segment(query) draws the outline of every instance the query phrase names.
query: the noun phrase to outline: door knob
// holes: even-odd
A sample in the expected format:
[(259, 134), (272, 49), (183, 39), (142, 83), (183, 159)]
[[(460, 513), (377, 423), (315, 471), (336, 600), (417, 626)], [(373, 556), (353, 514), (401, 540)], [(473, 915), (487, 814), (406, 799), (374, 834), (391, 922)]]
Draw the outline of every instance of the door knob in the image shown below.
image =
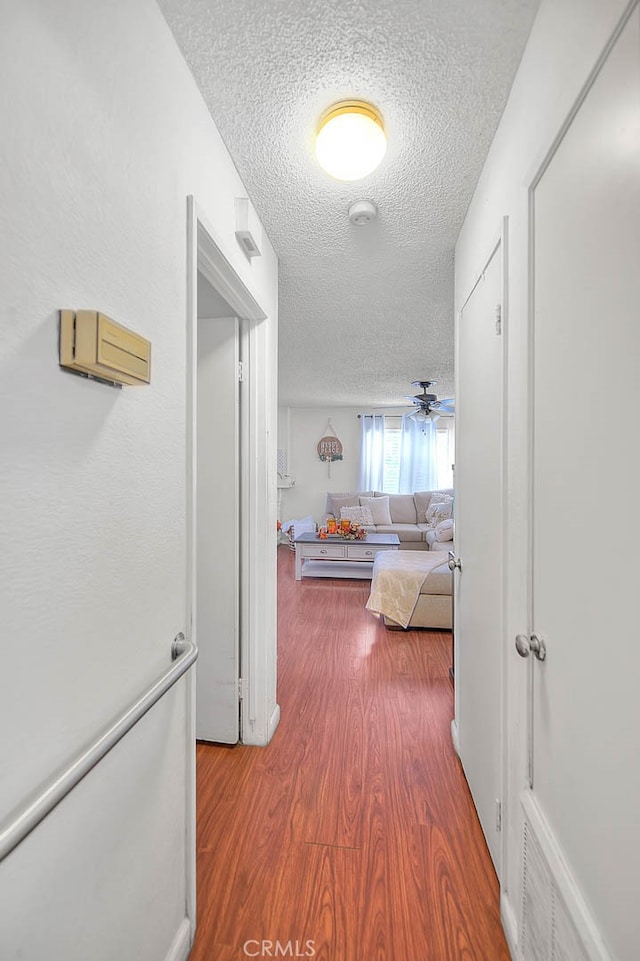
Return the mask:
[(453, 551), (449, 551), (448, 554), (449, 558), (448, 562), (448, 566), (451, 571), (458, 569), (461, 573), (462, 569), (462, 565), (460, 559), (456, 559)]
[(526, 658), (532, 653), (538, 660), (543, 661), (546, 657), (546, 647), (542, 638), (534, 633), (529, 636), (518, 634), (515, 640), (515, 644), (517, 652), (521, 657)]

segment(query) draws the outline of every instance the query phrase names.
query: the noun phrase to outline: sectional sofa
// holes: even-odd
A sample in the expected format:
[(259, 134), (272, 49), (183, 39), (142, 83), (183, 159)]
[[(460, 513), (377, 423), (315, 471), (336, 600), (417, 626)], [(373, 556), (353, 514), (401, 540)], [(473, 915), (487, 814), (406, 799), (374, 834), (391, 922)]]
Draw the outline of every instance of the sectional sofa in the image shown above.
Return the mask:
[[(437, 517), (426, 518), (431, 507), (431, 515), (436, 511), (433, 494), (454, 496), (452, 488), (436, 491), (420, 491), (413, 494), (385, 494), (381, 492), (367, 492), (327, 493), (325, 521), (328, 516), (333, 516), (340, 521), (342, 512), (353, 512), (355, 521), (358, 517), (358, 508), (367, 507), (372, 511), (373, 525), (365, 524), (367, 531), (379, 533), (394, 533), (398, 535), (401, 549), (449, 551), (453, 549), (452, 524), (436, 523)], [(443, 521), (447, 519), (443, 513)]]

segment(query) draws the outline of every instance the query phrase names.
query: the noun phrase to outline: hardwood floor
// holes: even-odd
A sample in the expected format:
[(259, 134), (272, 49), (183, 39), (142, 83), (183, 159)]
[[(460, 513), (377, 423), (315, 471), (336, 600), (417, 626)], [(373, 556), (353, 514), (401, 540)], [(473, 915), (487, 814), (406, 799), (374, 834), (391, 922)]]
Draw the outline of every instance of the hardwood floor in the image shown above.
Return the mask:
[(499, 918), (498, 885), (461, 767), (451, 745), (450, 724), (453, 712), (453, 690), (449, 675), (451, 640), (449, 633), (388, 630), (364, 608), (370, 581), (322, 579), (294, 580), (292, 552), (279, 548), (279, 695), (282, 722), (267, 748), (198, 746), (198, 930), (191, 961), (235, 961), (249, 957), (314, 957), (320, 961), (509, 961)]

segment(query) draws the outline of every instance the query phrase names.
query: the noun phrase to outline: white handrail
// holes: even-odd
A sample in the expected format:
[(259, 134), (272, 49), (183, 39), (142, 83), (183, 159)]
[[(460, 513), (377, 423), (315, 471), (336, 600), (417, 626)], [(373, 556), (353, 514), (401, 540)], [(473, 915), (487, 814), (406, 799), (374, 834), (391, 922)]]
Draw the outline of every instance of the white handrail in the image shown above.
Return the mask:
[(62, 770), (52, 776), (26, 800), (0, 823), (0, 862), (4, 859), (51, 811), (145, 714), (186, 672), (193, 665), (198, 655), (197, 647), (181, 633), (173, 640), (171, 652), (173, 664), (148, 690), (105, 728), (98, 735), (91, 743), (69, 760)]

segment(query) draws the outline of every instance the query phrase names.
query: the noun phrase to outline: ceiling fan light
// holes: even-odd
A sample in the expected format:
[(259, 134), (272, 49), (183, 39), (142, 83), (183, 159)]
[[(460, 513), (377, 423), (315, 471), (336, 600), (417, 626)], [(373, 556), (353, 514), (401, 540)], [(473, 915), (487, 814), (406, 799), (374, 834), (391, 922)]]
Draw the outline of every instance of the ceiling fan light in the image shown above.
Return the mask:
[(386, 153), (386, 138), (381, 115), (372, 105), (359, 101), (347, 101), (333, 105), (322, 117), (319, 124), (315, 145), (316, 157), (320, 165), (330, 176), (343, 181), (354, 181), (363, 178), (378, 167)]
[(413, 419), (418, 422), (423, 422), (427, 420), (428, 416), (424, 409), (420, 408), (410, 415), (409, 416)]

